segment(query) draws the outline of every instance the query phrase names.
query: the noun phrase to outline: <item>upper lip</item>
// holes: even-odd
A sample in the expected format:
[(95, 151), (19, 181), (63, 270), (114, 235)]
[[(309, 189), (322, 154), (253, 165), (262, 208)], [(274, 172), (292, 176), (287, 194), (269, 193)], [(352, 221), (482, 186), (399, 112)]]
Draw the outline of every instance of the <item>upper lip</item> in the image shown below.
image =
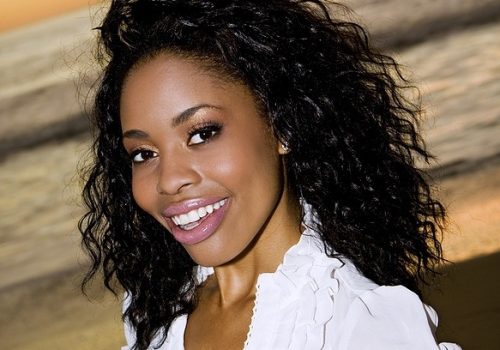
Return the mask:
[(226, 198), (227, 197), (208, 197), (206, 198), (201, 198), (191, 199), (179, 202), (173, 203), (169, 205), (163, 210), (162, 215), (165, 217), (172, 217), (177, 215), (184, 214), (194, 209), (197, 209), (217, 202)]

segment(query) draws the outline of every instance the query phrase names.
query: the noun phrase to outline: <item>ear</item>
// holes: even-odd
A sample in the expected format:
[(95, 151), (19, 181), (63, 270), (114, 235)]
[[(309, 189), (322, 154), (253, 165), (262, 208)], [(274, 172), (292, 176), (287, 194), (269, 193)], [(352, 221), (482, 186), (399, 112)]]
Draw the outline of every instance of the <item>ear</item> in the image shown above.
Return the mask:
[(281, 155), (285, 155), (289, 153), (290, 152), (290, 148), (284, 143), (279, 141), (278, 152)]

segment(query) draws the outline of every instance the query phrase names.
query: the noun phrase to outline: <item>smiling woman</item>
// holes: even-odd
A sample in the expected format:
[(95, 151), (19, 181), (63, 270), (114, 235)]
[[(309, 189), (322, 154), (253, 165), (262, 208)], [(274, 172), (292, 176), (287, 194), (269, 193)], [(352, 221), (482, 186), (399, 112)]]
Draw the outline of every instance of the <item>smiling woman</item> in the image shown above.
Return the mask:
[[(279, 154), (279, 144), (257, 106), (256, 101), (247, 87), (241, 83), (224, 81), (212, 74), (203, 74), (203, 65), (195, 59), (188, 60), (161, 53), (148, 61), (138, 63), (130, 72), (124, 82), (120, 105), (124, 145), (132, 160), (132, 191), (136, 204), (163, 225), (186, 250), (195, 262), (204, 266), (221, 266), (236, 258), (253, 241), (262, 228), (266, 228), (258, 241), (271, 239), (266, 236), (280, 227), (287, 228), (280, 234), (283, 247), (274, 246), (284, 254), (290, 242), (297, 242), (300, 234), (296, 211), (290, 210), (296, 201), (291, 200), (284, 182), (282, 164)], [(273, 271), (281, 260), (281, 255), (268, 271)], [(255, 247), (247, 258), (259, 251)]]
[(84, 285), (102, 268), (106, 287), (116, 281), (125, 289), (124, 316), (128, 345), (122, 349), (298, 349), (442, 349), (460, 349), (455, 344), (435, 342), (434, 332), (438, 320), (434, 310), (420, 301), (418, 283), (442, 260), (438, 237), (445, 215), (443, 206), (433, 197), (425, 174), (415, 166), (416, 158), (429, 159), (416, 128), (420, 109), (402, 97), (405, 83), (394, 60), (371, 49), (360, 26), (333, 18), (340, 6), (317, 1), (118, 0), (113, 3), (100, 29), (104, 74), (96, 95), (93, 122), (96, 128), (94, 159), (83, 194), (89, 210), (80, 223), (84, 245), (93, 262)]

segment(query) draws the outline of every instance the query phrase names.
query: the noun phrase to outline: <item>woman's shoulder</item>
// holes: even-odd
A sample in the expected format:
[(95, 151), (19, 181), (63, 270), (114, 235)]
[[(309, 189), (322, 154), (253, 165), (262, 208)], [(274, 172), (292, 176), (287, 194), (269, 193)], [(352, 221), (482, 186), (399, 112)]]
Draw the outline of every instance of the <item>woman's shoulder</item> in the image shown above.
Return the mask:
[(341, 336), (338, 340), (338, 349), (406, 349), (410, 350), (425, 349), (460, 350), (458, 345), (450, 343), (437, 343), (435, 333), (438, 323), (437, 314), (432, 307), (422, 302), (419, 296), (404, 286), (378, 286), (372, 289), (360, 290), (355, 290), (355, 296), (350, 299), (342, 319), (342, 324), (338, 329)]
[(417, 294), (403, 286), (380, 286), (363, 275), (350, 260), (341, 256), (331, 257), (325, 254), (323, 242), (314, 233), (303, 237), (300, 242), (286, 254), (283, 264), (278, 270), (278, 275), (273, 277), (287, 293), (280, 293), (282, 297), (281, 303), (295, 303), (298, 313), (293, 325), (288, 328), (298, 330), (297, 324), (309, 323), (308, 333), (315, 329), (323, 334), (304, 334), (304, 339), (324, 339), (324, 348), (347, 349), (426, 349), (457, 350), (461, 348), (456, 345), (447, 343), (437, 344), (434, 334), (438, 321), (436, 312), (429, 306), (423, 303)]

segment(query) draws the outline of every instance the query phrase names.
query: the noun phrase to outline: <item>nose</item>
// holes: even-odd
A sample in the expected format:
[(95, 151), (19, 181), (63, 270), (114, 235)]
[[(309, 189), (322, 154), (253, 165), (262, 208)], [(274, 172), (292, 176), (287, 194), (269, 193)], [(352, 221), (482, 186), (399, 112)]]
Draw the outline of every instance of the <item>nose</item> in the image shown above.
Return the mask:
[(157, 185), (157, 192), (161, 194), (175, 195), (180, 193), (184, 190), (200, 181), (201, 176), (195, 169), (194, 162), (189, 158), (191, 157), (181, 154), (174, 153), (175, 152), (166, 157), (165, 156), (160, 158), (160, 163), (158, 180)]

